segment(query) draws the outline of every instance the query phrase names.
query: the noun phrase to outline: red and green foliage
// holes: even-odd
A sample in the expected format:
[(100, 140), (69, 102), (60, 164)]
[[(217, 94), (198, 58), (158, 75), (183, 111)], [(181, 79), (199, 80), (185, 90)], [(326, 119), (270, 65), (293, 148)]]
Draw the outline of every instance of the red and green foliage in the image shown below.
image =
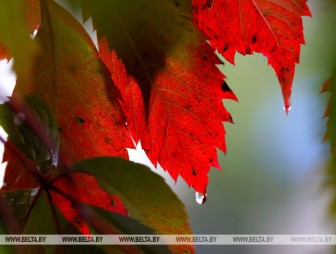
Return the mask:
[[(98, 43), (97, 48), (83, 27), (72, 14), (52, 0), (25, 0), (10, 1), (0, 0), (0, 58), (15, 59), (14, 69), (18, 78), (14, 93), (10, 101), (1, 107), (0, 122), (9, 135), (6, 148), (4, 161), (8, 162), (3, 192), (33, 189), (37, 189), (37, 193), (22, 213), (23, 217), (19, 224), (20, 232), (31, 233), (79, 232), (85, 234), (93, 232), (106, 233), (136, 233), (134, 224), (142, 224), (144, 232), (152, 232), (160, 234), (191, 234), (187, 216), (182, 203), (161, 178), (145, 167), (128, 161), (127, 148), (133, 148), (139, 141), (154, 165), (160, 164), (176, 180), (180, 175), (195, 191), (205, 194), (210, 167), (220, 168), (217, 158), (217, 149), (226, 152), (224, 122), (233, 123), (232, 117), (223, 104), (223, 99), (238, 100), (217, 67), (221, 62), (215, 53), (215, 49), (233, 64), (236, 51), (242, 54), (263, 53), (276, 73), (282, 89), (286, 112), (290, 107), (290, 98), (295, 68), (300, 56), (300, 44), (304, 44), (302, 16), (311, 15), (305, 0), (253, 0), (235, 1), (213, 0), (166, 0), (158, 1), (138, 0), (127, 3), (123, 0), (73, 0), (68, 2), (82, 11), (83, 22), (92, 17), (93, 28), (97, 31)], [(117, 249), (121, 253), (146, 253), (148, 247), (128, 247)], [(172, 253), (193, 252), (193, 246), (169, 246)], [(43, 214), (50, 219), (48, 227), (44, 229), (38, 218)], [(31, 39), (29, 34), (38, 29), (35, 39)], [(125, 223), (129, 227), (120, 227), (120, 217)], [(151, 250), (160, 253), (169, 249)], [(103, 251), (117, 251), (114, 247)], [(59, 251), (51, 246), (49, 251)], [(15, 18), (11, 17), (8, 13), (15, 13)]]

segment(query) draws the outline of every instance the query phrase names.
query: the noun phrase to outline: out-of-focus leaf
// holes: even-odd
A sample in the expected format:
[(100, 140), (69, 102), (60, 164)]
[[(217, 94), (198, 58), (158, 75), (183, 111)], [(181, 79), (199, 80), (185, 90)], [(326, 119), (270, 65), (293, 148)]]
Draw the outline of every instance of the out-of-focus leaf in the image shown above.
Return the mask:
[[(121, 159), (121, 158), (104, 157), (86, 160), (75, 164), (72, 170), (88, 172), (95, 175), (106, 191), (111, 194), (119, 196), (129, 211), (131, 217), (139, 221), (143, 224), (152, 228), (159, 234), (191, 234), (192, 232), (188, 223), (188, 218), (183, 204), (165, 182), (163, 178), (152, 172), (145, 166)], [(173, 253), (182, 253), (186, 250), (193, 254), (193, 246), (169, 246)]]
[(330, 94), (330, 98), (327, 104), (326, 110), (324, 114), (325, 117), (328, 117), (327, 130), (325, 135), (325, 139), (329, 140), (331, 144), (332, 153), (335, 153), (336, 137), (336, 103), (335, 99), (336, 93), (336, 68), (335, 68), (332, 75), (323, 85), (321, 93), (322, 92), (329, 92)]
[(37, 28), (39, 23), (39, 0), (16, 0), (14, 1), (0, 0), (0, 59), (14, 57), (15, 59), (13, 68), (23, 85), (28, 82), (29, 76), (35, 57), (38, 53), (38, 46), (36, 42), (32, 40), (31, 35), (35, 28)]
[(330, 97), (324, 115), (326, 117), (328, 117), (327, 128), (324, 139), (329, 141), (331, 146), (331, 157), (329, 162), (326, 167), (326, 171), (327, 177), (325, 184), (331, 189), (333, 194), (330, 206), (331, 213), (333, 217), (336, 217), (336, 102), (335, 98), (336, 92), (336, 68), (335, 68), (331, 77), (323, 84), (321, 92), (330, 92)]

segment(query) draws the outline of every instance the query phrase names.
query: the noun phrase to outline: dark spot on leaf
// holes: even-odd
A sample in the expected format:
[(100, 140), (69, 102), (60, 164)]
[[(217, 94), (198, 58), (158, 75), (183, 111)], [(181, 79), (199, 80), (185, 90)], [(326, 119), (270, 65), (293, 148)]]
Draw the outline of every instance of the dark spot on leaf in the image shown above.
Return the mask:
[(173, 154), (173, 157), (177, 157), (180, 156), (180, 153), (175, 151)]
[(252, 52), (250, 47), (248, 45), (246, 49), (246, 54), (251, 54)]
[(207, 55), (203, 55), (202, 57), (205, 61), (207, 59)]
[(116, 205), (114, 199), (111, 199), (110, 204), (111, 206), (116, 207)]
[(213, 3), (213, 0), (208, 0), (206, 4), (206, 6), (207, 8), (211, 8)]
[(112, 141), (110, 139), (106, 137), (105, 139), (106, 143), (110, 143)]
[(280, 72), (284, 72), (285, 70), (285, 68), (283, 66), (280, 71)]
[(230, 92), (231, 90), (226, 82), (224, 81), (221, 87), (221, 90), (224, 92)]
[(83, 124), (85, 121), (82, 117), (78, 116), (76, 116), (75, 119), (77, 122)]
[(222, 51), (225, 52), (228, 50), (229, 46), (230, 45), (226, 44)]
[(252, 38), (252, 43), (256, 43), (257, 42), (257, 38), (255, 34)]
[(187, 110), (188, 108), (188, 110), (192, 108), (192, 107), (189, 103), (186, 107)]
[(192, 169), (192, 175), (196, 176), (197, 174), (197, 172), (195, 168), (193, 166)]
[(210, 163), (214, 161), (213, 160), (211, 157), (209, 160)]
[(61, 134), (64, 130), (64, 128), (62, 127), (58, 127), (59, 134), (60, 132)]

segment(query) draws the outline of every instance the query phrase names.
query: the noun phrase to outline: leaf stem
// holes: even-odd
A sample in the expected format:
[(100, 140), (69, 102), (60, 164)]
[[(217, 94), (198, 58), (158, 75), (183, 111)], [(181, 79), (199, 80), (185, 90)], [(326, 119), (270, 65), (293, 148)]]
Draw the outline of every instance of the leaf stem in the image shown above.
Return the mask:
[(55, 224), (56, 230), (57, 233), (61, 233), (59, 221), (55, 206), (54, 205), (49, 189), (45, 189), (46, 195), (47, 193), (48, 202), (52, 211)]
[(40, 196), (42, 192), (41, 188), (39, 188), (38, 191), (35, 196), (25, 216), (24, 221), (24, 225), (26, 224), (31, 213), (36, 204), (38, 199)]

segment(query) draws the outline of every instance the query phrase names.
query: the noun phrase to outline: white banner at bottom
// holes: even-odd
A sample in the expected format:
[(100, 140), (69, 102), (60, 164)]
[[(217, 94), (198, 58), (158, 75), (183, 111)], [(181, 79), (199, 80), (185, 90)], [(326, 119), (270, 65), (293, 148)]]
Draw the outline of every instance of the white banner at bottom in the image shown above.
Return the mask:
[(0, 235), (0, 245), (336, 245), (336, 235), (254, 235), (210, 235), (205, 235), (87, 235), (89, 236), (81, 235)]

